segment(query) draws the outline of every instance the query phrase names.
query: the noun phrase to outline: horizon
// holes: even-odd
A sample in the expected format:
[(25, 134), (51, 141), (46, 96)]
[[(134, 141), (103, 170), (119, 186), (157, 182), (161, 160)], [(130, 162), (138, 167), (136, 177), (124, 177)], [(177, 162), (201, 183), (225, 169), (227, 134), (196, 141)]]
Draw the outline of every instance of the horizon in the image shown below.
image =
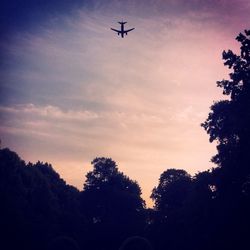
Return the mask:
[[(66, 182), (82, 190), (86, 173), (91, 170), (91, 161), (97, 156), (110, 157), (116, 162), (120, 171), (139, 184), (148, 207), (152, 207), (153, 203), (149, 197), (162, 172), (170, 168), (184, 169), (191, 175), (212, 168), (211, 158), (216, 152), (216, 143), (211, 144), (206, 133), (200, 125), (206, 119), (212, 102), (227, 98), (216, 85), (216, 81), (228, 78), (229, 71), (223, 64), (221, 56), (223, 50), (239, 51), (239, 46), (234, 38), (249, 25), (248, 16), (250, 5), (245, 1), (227, 1), (190, 1), (184, 4), (184, 0), (172, 1), (129, 1), (125, 4), (120, 1), (103, 2), (98, 0), (79, 6), (75, 0), (69, 9), (68, 3), (52, 1), (51, 5), (41, 10), (32, 4), (16, 13), (11, 9), (4, 14), (5, 27), (0, 45), (0, 49), (3, 60), (0, 69), (2, 78), (0, 88), (1, 95), (0, 110), (1, 123), (0, 128), (0, 136), (3, 145), (18, 153), (27, 162), (43, 161), (50, 163)], [(122, 19), (127, 21), (129, 26), (137, 28), (122, 39), (109, 29)]]

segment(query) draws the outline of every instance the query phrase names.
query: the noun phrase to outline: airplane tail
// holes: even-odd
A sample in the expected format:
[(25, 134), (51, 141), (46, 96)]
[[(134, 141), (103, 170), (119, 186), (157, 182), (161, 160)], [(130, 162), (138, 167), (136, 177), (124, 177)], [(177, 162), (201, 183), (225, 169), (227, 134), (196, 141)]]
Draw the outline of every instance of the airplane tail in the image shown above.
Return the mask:
[(117, 22), (120, 24), (126, 24), (128, 22)]

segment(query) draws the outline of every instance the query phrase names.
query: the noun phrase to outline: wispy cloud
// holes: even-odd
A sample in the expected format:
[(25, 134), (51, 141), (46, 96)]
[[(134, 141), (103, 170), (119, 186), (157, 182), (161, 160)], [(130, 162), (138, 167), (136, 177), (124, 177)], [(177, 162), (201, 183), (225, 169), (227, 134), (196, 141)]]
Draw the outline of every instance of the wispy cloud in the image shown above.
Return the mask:
[[(209, 160), (215, 150), (214, 146), (209, 145), (207, 136), (198, 125), (205, 119), (212, 101), (223, 97), (217, 88), (215, 82), (228, 75), (221, 60), (221, 50), (229, 48), (238, 49), (233, 37), (247, 25), (249, 5), (247, 1), (206, 1), (198, 0), (186, 1), (182, 0), (174, 1), (118, 1), (88, 1), (87, 6), (72, 9), (72, 15), (64, 12), (53, 14), (53, 8), (43, 21), (35, 22), (30, 29), (13, 31), (7, 43), (3, 40), (0, 44), (4, 62), (0, 69), (1, 78), (0, 135), (7, 145), (19, 151), (26, 160), (47, 160), (53, 163), (61, 174), (72, 183), (81, 188), (84, 174), (89, 168), (88, 163), (97, 155), (111, 156), (120, 164), (122, 170), (140, 182), (147, 197), (162, 171), (170, 167), (184, 168), (193, 173), (211, 167)], [(134, 31), (122, 40), (110, 30), (122, 17), (128, 21), (127, 27), (136, 27)]]
[(89, 111), (84, 110), (80, 111), (72, 111), (74, 110), (63, 111), (58, 107), (49, 105), (41, 107), (35, 105), (30, 103), (31, 104), (23, 104), (17, 105), (13, 107), (0, 107), (0, 112), (7, 113), (9, 113), (16, 116), (22, 116), (27, 115), (36, 118), (44, 118), (53, 120), (68, 121), (85, 121), (95, 119), (99, 116), (97, 114)]

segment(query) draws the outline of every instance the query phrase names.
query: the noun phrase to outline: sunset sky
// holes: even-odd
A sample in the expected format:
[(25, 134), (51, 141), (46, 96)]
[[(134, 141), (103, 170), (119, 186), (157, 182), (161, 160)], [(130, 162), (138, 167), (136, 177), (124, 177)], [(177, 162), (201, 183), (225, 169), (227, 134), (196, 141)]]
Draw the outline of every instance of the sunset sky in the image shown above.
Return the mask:
[[(209, 144), (207, 133), (199, 126), (206, 118), (213, 101), (225, 98), (216, 86), (216, 81), (228, 77), (229, 70), (223, 65), (221, 53), (225, 49), (231, 49), (236, 52), (240, 50), (235, 38), (239, 32), (250, 28), (250, 0), (135, 0), (96, 0), (46, 1), (3, 1), (1, 8), (1, 32), (0, 51), (1, 55), (0, 74), (0, 137), (2, 141), (2, 147), (8, 147), (16, 152), (26, 161), (35, 162), (39, 160), (51, 163), (56, 171), (69, 183), (81, 189), (87, 172), (91, 170), (91, 161), (97, 156), (111, 157), (118, 164), (119, 170), (139, 182), (148, 205), (152, 205), (149, 196), (161, 173), (169, 168), (182, 168), (193, 174), (213, 167), (210, 159), (216, 152), (216, 144)], [(120, 28), (117, 22), (123, 20), (128, 22), (124, 28), (136, 28), (123, 39), (109, 28)]]

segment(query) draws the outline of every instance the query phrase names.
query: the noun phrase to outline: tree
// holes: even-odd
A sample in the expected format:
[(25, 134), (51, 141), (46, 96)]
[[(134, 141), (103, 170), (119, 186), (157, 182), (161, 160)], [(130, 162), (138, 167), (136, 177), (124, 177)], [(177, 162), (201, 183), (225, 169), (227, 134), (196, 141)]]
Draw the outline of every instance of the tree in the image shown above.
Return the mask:
[(168, 170), (162, 173), (159, 180), (159, 185), (153, 189), (151, 197), (155, 202), (155, 208), (159, 211), (166, 213), (168, 213), (176, 209), (180, 209), (182, 207), (190, 187), (191, 181), (191, 177), (185, 170), (169, 169)]
[(25, 208), (29, 206), (25, 196), (27, 191), (25, 185), (23, 184), (23, 180), (22, 176), (24, 175), (25, 162), (21, 160), (17, 154), (13, 152), (8, 149), (0, 149), (0, 198), (1, 204), (0, 208), (1, 232), (1, 244), (9, 249), (13, 249), (17, 246), (24, 248), (29, 248), (29, 244), (28, 237), (25, 237), (25, 235), (30, 233), (30, 230), (28, 229), (26, 220), (28, 215)]
[(44, 249), (47, 243), (55, 236), (62, 234), (72, 237), (80, 241), (83, 237), (82, 233), (85, 226), (79, 207), (80, 192), (75, 188), (66, 184), (65, 182), (53, 168), (50, 164), (39, 162), (35, 164), (30, 163), (26, 164), (16, 153), (3, 148), (0, 152), (0, 201), (1, 199), (0, 214), (1, 224), (4, 228), (2, 236), (3, 241), (1, 245), (6, 245), (8, 249), (14, 249), (18, 248), (27, 249)]
[(155, 202), (155, 207), (154, 205), (155, 212), (152, 224), (150, 228), (149, 227), (151, 240), (158, 249), (181, 249), (184, 247), (182, 241), (178, 241), (177, 238), (181, 237), (186, 244), (186, 239), (184, 240), (187, 234), (183, 232), (183, 212), (185, 208), (185, 204), (191, 188), (192, 182), (191, 177), (185, 170), (177, 169), (168, 169), (162, 173), (160, 177), (158, 186), (154, 188), (152, 192), (151, 197)]
[[(241, 55), (236, 55), (230, 50), (223, 52), (224, 65), (228, 66), (232, 71), (229, 75), (231, 79), (227, 80), (218, 81), (217, 85), (223, 89), (223, 94), (228, 95), (230, 99), (217, 102), (213, 105), (206, 121), (202, 125), (210, 137), (210, 142), (216, 140), (218, 143), (217, 147), (218, 153), (211, 160), (221, 169), (220, 171), (216, 170), (221, 177), (219, 178), (228, 179), (230, 187), (233, 181), (234, 183), (235, 189), (238, 183), (238, 189), (250, 174), (249, 160), (250, 138), (250, 31), (245, 30), (245, 34), (240, 33), (237, 37), (236, 40), (241, 43)], [(217, 183), (219, 190), (220, 188), (220, 183)]]
[(217, 153), (211, 160), (218, 166), (212, 170), (213, 183), (215, 183), (216, 219), (216, 223), (213, 228), (217, 230), (215, 241), (219, 249), (243, 248), (244, 244), (247, 244), (248, 226), (250, 222), (249, 210), (250, 208), (250, 197), (248, 192), (250, 173), (250, 160), (249, 156), (250, 150), (250, 30), (245, 30), (243, 35), (241, 32), (235, 39), (241, 44), (240, 51), (242, 52), (238, 56), (230, 50), (223, 52), (224, 65), (228, 66), (232, 71), (229, 75), (229, 80), (218, 81), (217, 85), (223, 89), (223, 94), (229, 97), (227, 100), (219, 101), (213, 104), (207, 119), (202, 125), (210, 137), (210, 142), (217, 141)]
[(96, 245), (91, 247), (98, 248), (117, 248), (122, 241), (129, 236), (141, 233), (144, 225), (144, 211), (145, 203), (141, 197), (141, 190), (137, 182), (133, 181), (119, 171), (116, 164), (112, 159), (102, 157), (100, 158), (95, 158), (92, 162), (93, 170), (87, 173), (83, 191), (82, 194), (82, 211), (89, 219), (89, 224), (92, 229), (92, 234), (90, 231), (90, 236), (94, 237), (93, 241)]

